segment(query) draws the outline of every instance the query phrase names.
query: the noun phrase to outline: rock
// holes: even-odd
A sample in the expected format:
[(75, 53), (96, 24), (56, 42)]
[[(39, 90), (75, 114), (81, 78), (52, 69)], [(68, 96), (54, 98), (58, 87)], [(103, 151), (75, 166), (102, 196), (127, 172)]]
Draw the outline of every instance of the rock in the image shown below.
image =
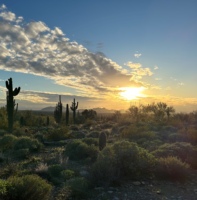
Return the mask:
[(112, 194), (114, 192), (112, 191), (108, 191), (109, 194)]

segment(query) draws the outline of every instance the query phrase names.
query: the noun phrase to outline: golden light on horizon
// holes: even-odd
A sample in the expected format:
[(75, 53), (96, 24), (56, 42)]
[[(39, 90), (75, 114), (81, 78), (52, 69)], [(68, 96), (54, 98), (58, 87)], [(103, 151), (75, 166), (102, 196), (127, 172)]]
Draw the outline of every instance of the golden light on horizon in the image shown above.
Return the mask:
[(123, 87), (125, 88), (120, 88), (121, 92), (119, 93), (121, 97), (125, 99), (126, 100), (131, 100), (138, 99), (140, 97), (144, 97), (145, 95), (141, 93), (146, 89), (143, 87)]

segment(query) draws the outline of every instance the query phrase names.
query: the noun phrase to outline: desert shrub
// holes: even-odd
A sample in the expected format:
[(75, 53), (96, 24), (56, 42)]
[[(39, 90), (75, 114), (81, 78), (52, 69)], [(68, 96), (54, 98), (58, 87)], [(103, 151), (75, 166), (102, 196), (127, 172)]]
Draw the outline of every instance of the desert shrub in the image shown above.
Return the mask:
[(13, 135), (18, 136), (16, 137), (27, 136), (27, 133), (24, 129), (20, 128), (15, 128), (13, 131)]
[(70, 133), (70, 137), (73, 138), (80, 139), (81, 138), (85, 138), (85, 132), (81, 131), (73, 131)]
[(89, 137), (92, 138), (98, 138), (100, 133), (99, 131), (92, 131), (88, 134), (87, 135), (88, 139)]
[(157, 149), (159, 149), (157, 148), (163, 144), (163, 142), (161, 140), (157, 139), (153, 140), (150, 140), (152, 141), (146, 140), (142, 140), (144, 141), (139, 140), (138, 143), (139, 146), (149, 151), (153, 151)]
[(37, 139), (33, 139), (29, 137), (25, 136), (19, 138), (18, 139), (15, 144), (14, 147), (15, 150), (24, 149), (29, 149), (30, 153), (31, 152), (39, 151), (41, 149), (42, 145)]
[(87, 198), (88, 194), (89, 186), (89, 182), (83, 177), (77, 177), (73, 178), (67, 181), (66, 184), (70, 189), (71, 191), (71, 196), (75, 199), (83, 199)]
[(189, 128), (189, 130), (187, 132), (187, 136), (190, 142), (194, 144), (197, 144), (197, 129), (195, 128)]
[(38, 132), (34, 135), (35, 139), (37, 139), (39, 142), (44, 143), (44, 135), (42, 133)]
[(75, 176), (75, 172), (72, 170), (67, 169), (62, 171), (61, 172), (61, 176), (64, 180), (68, 180), (74, 177)]
[(0, 149), (3, 151), (9, 150), (13, 148), (17, 140), (17, 137), (13, 135), (9, 134), (5, 135), (0, 139)]
[(182, 181), (187, 179), (189, 170), (189, 166), (188, 164), (183, 162), (179, 159), (176, 157), (168, 156), (170, 157), (163, 158), (159, 158), (158, 161), (157, 165), (155, 169), (155, 173), (157, 178), (161, 179), (165, 179), (175, 181)]
[[(136, 179), (151, 175), (154, 166), (156, 161), (155, 160), (154, 156), (144, 149), (140, 147), (135, 143), (126, 141), (120, 141), (115, 143), (111, 146), (105, 147), (100, 153), (97, 160), (94, 164), (92, 168), (91, 173), (92, 181), (97, 184), (106, 182), (105, 183), (109, 182), (118, 181), (125, 178)], [(118, 180), (114, 180), (115, 177)]]
[(83, 141), (82, 142), (86, 143), (88, 145), (93, 145), (98, 146), (98, 142), (99, 144), (98, 139), (99, 138), (85, 138), (81, 140)]
[(55, 200), (65, 200), (70, 199), (71, 195), (71, 188), (70, 190), (69, 186), (65, 186), (61, 187), (61, 188), (57, 190), (55, 197)]
[(7, 192), (8, 182), (8, 181), (1, 179), (0, 180), (0, 199), (6, 199)]
[(166, 143), (162, 145), (156, 150), (152, 152), (152, 154), (159, 158), (160, 157), (168, 157), (170, 156), (177, 157), (182, 160), (180, 161), (186, 162), (192, 166), (190, 167), (196, 168), (197, 166), (196, 162), (197, 164), (197, 148), (189, 143), (183, 142), (178, 142), (174, 143), (170, 143), (172, 144)]
[(70, 158), (68, 159), (75, 160), (80, 160), (84, 159), (89, 158), (93, 161), (95, 160), (97, 156), (98, 150), (94, 145), (90, 145), (90, 146), (85, 143), (81, 140), (75, 140), (68, 143), (65, 150), (65, 154)]
[(36, 199), (48, 200), (50, 196), (52, 188), (52, 186), (43, 179), (36, 175), (25, 175), (21, 177), (13, 176), (7, 179), (9, 185), (7, 188), (7, 193), (6, 197), (7, 199), (18, 200), (18, 199), (23, 200), (38, 200)]
[(60, 128), (52, 130), (46, 135), (46, 139), (50, 141), (56, 141), (69, 139), (68, 128), (64, 127), (65, 128)]
[(14, 158), (15, 157), (19, 159), (23, 159), (28, 158), (30, 152), (28, 148), (24, 148), (26, 149), (20, 149), (13, 151)]
[(64, 168), (59, 164), (55, 164), (48, 167), (48, 172), (51, 177), (60, 177), (61, 176), (61, 172)]

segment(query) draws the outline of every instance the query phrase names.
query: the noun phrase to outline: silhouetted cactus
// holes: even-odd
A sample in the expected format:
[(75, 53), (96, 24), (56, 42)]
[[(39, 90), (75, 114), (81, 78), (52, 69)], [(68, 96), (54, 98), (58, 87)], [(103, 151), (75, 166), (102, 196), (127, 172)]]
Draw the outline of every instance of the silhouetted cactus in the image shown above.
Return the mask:
[(49, 126), (50, 120), (49, 121), (49, 116), (47, 116), (46, 121), (46, 125)]
[[(6, 108), (7, 107), (8, 123), (8, 131), (11, 132), (12, 132), (13, 128), (14, 118), (14, 112), (16, 113), (18, 109), (18, 104), (15, 103), (14, 96), (17, 96), (18, 95), (20, 91), (20, 87), (16, 88), (13, 90), (12, 78), (9, 78), (11, 79), (7, 79), (9, 80), (5, 82), (7, 90), (8, 90), (7, 93), (7, 104)], [(14, 109), (15, 105), (16, 107), (15, 112)]]
[(99, 136), (99, 150), (101, 151), (106, 145), (107, 140), (107, 136), (105, 132), (101, 132)]
[(73, 112), (73, 123), (75, 123), (76, 113), (76, 111), (78, 107), (78, 101), (76, 104), (75, 99), (75, 97), (73, 103), (72, 101), (72, 106), (70, 107)]
[(69, 105), (67, 103), (66, 108), (66, 124), (68, 127), (69, 121)]
[(62, 107), (61, 98), (61, 94), (59, 97), (59, 101), (56, 106), (55, 108), (54, 115), (54, 116), (56, 123), (60, 123), (61, 122), (62, 114)]

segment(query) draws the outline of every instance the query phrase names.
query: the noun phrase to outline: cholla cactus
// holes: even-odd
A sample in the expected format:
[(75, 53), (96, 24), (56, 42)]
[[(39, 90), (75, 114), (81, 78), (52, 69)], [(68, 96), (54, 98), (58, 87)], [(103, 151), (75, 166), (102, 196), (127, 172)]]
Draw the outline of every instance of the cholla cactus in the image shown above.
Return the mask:
[(100, 151), (106, 146), (107, 136), (105, 132), (101, 132), (99, 136), (99, 149)]
[(76, 104), (75, 99), (75, 97), (73, 103), (72, 101), (72, 106), (70, 108), (73, 112), (73, 123), (75, 123), (76, 113), (76, 111), (78, 107), (78, 101)]
[[(13, 128), (14, 118), (14, 113), (16, 113), (18, 108), (18, 104), (15, 103), (14, 96), (17, 96), (18, 95), (20, 91), (20, 87), (16, 88), (13, 90), (12, 78), (9, 78), (11, 79), (7, 79), (9, 80), (4, 83), (6, 83), (6, 87), (8, 91), (7, 92), (7, 107), (8, 123), (8, 128), (9, 132), (12, 132)], [(15, 105), (16, 107), (16, 108), (14, 112)]]

